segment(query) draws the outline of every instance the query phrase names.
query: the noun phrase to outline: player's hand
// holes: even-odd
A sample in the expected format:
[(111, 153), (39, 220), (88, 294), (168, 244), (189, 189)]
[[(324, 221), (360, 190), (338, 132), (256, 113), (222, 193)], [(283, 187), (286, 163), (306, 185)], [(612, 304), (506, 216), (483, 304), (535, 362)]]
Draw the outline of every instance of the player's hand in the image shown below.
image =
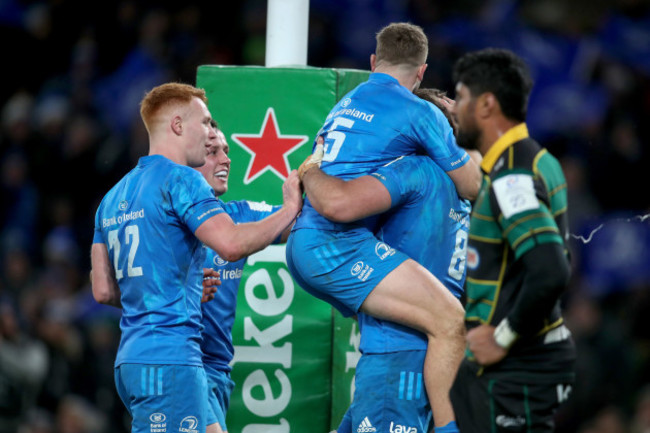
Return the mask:
[(306, 172), (310, 169), (314, 167), (320, 167), (321, 165), (324, 154), (324, 140), (322, 136), (317, 136), (316, 146), (313, 153), (307, 157), (303, 163), (300, 166), (298, 170), (299, 179), (301, 180)]
[(494, 338), (494, 333), (495, 327), (490, 325), (483, 324), (468, 331), (466, 338), (469, 350), (473, 353), (478, 363), (482, 365), (487, 366), (498, 362), (506, 356), (507, 350), (498, 345)]
[(203, 292), (201, 302), (206, 302), (210, 301), (214, 299), (217, 288), (221, 284), (220, 275), (219, 271), (217, 271), (211, 268), (203, 268), (203, 279), (202, 283), (203, 287)]
[(448, 114), (448, 118), (450, 122), (455, 135), (457, 135), (458, 127), (458, 123), (457, 118), (455, 115), (455, 109), (456, 101), (446, 96), (442, 96), (439, 100), (445, 109)]
[(282, 188), (283, 192), (283, 206), (290, 210), (296, 216), (302, 208), (303, 202), (303, 196), (300, 181), (297, 170), (292, 170), (289, 175), (289, 176), (285, 181)]

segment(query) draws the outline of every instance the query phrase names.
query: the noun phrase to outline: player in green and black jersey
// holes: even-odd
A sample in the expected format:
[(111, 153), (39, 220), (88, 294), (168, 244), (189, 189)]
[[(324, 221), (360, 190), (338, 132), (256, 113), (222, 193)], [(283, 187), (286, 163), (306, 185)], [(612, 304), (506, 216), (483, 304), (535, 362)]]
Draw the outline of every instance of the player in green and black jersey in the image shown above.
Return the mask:
[(525, 120), (527, 103), (532, 84), (526, 65), (512, 53), (505, 50), (487, 49), (465, 55), (455, 64), (456, 100), (454, 111), (458, 125), (458, 142), (461, 146), (478, 149), (482, 155), (483, 182), (471, 216), (467, 259), (466, 304), (467, 350), (451, 392), (452, 400), (460, 432), (553, 432), (553, 415), (559, 404), (568, 397), (573, 381), (575, 350), (570, 333), (562, 321), (559, 300), (568, 283), (570, 270), (567, 246), (567, 195), (565, 179), (558, 161), (529, 136)]

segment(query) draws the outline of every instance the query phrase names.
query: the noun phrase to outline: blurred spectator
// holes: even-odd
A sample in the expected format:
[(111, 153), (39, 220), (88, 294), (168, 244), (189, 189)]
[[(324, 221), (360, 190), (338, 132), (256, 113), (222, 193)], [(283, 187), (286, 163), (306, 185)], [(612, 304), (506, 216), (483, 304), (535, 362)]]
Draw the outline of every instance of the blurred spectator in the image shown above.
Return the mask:
[(634, 414), (632, 420), (630, 433), (650, 433), (650, 385), (645, 385), (639, 393), (635, 408)]
[(74, 395), (66, 395), (61, 401), (58, 408), (56, 417), (57, 433), (105, 433), (107, 430), (107, 423), (103, 414), (81, 397)]
[(6, 247), (15, 247), (20, 246), (32, 252), (36, 244), (35, 232), (38, 215), (39, 194), (29, 176), (27, 161), (22, 153), (12, 152), (4, 156), (1, 162), (0, 197), (2, 197), (3, 205), (0, 212), (0, 242)]
[(624, 413), (619, 409), (613, 406), (608, 406), (600, 411), (593, 420), (591, 420), (584, 425), (577, 433), (626, 433), (628, 432), (626, 419)]
[(13, 303), (6, 299), (0, 299), (0, 433), (15, 433), (29, 410), (34, 407), (37, 395), (47, 372), (48, 364), (48, 357), (45, 348), (41, 342), (30, 337), (23, 331)]

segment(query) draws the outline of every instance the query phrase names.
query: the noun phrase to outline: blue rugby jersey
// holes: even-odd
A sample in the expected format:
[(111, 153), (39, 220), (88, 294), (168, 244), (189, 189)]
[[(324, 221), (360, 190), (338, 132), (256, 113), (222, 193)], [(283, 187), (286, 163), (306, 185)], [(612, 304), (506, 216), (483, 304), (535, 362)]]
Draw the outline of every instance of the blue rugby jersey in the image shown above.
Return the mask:
[[(381, 73), (372, 73), (367, 82), (361, 84), (351, 91), (331, 110), (319, 134), (325, 136), (325, 152), (321, 168), (327, 174), (346, 179), (356, 178), (388, 163), (398, 157), (406, 155), (427, 154), (446, 172), (460, 167), (470, 160), (468, 154), (456, 144), (452, 129), (443, 113), (431, 103), (416, 96), (391, 76)], [(301, 214), (293, 229), (310, 228), (341, 230), (351, 225), (334, 223), (319, 215), (306, 198)], [(374, 218), (364, 222), (352, 223), (353, 227), (360, 224), (371, 228)]]
[(225, 211), (215, 198), (213, 191), (198, 171), (175, 163), (160, 155), (141, 157), (138, 164), (107, 193), (98, 208), (95, 220), (94, 243), (104, 243), (107, 247), (121, 293), (122, 313), (120, 324), (122, 334), (115, 363), (116, 367), (124, 363), (202, 365), (200, 348), (201, 328), (202, 267), (205, 253), (194, 233), (201, 224), (211, 217)]
[[(221, 284), (218, 288), (213, 300), (202, 304), (204, 329), (201, 347), (204, 363), (217, 370), (230, 372), (231, 368), (229, 364), (235, 354), (232, 339), (232, 329), (235, 317), (238, 288), (242, 275), (242, 270), (248, 258), (243, 258), (235, 262), (229, 262), (224, 260), (212, 249), (205, 247), (206, 257), (203, 267), (221, 271)], [(264, 203), (245, 201), (231, 201), (224, 204), (219, 200), (225, 210), (236, 223), (241, 223), (259, 221), (279, 210), (282, 206), (272, 206)], [(273, 243), (279, 243), (279, 238)]]
[[(402, 158), (371, 173), (390, 191), (392, 209), (386, 214), (377, 235), (392, 247), (406, 254), (433, 273), (457, 298), (462, 294), (466, 272), (465, 262), (469, 225), (470, 206), (468, 201), (459, 198), (453, 182), (440, 168), (427, 157), (417, 156)], [(360, 350), (364, 353), (383, 353), (401, 350), (425, 350), (427, 345), (426, 335), (410, 328), (391, 322), (379, 320), (364, 314), (358, 314), (361, 333)]]

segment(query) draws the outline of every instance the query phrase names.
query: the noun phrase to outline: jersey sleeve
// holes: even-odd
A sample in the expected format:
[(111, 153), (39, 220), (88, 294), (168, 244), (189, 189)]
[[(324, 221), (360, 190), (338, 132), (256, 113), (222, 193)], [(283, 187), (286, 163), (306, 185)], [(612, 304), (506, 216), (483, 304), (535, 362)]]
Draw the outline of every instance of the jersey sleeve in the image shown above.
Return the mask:
[(537, 245), (551, 242), (563, 244), (563, 240), (555, 220), (549, 208), (541, 198), (544, 194), (542, 190), (543, 186), (541, 182), (536, 182), (533, 173), (524, 171), (509, 171), (493, 180), (490, 189), (490, 201), (503, 233), (515, 254), (516, 260)]
[(101, 230), (102, 224), (100, 218), (102, 218), (100, 216), (101, 204), (97, 211), (95, 217), (95, 221), (93, 239), (93, 243), (105, 243), (102, 231)]
[(420, 106), (419, 112), (414, 120), (414, 131), (416, 138), (421, 144), (425, 153), (429, 155), (446, 173), (461, 167), (467, 163), (470, 158), (468, 153), (457, 145), (456, 140), (449, 122), (440, 109), (436, 108), (432, 103), (423, 100)]
[(174, 211), (183, 222), (189, 227), (192, 232), (195, 232), (201, 224), (211, 217), (225, 212), (215, 197), (212, 189), (199, 172), (188, 167), (181, 167), (175, 170), (170, 178), (169, 189), (169, 196), (171, 205)]
[(401, 157), (375, 170), (370, 175), (379, 180), (388, 191), (391, 197), (391, 208), (402, 204), (419, 195), (420, 187), (425, 181), (422, 177), (418, 164), (420, 159), (426, 157), (416, 156), (409, 157)]

